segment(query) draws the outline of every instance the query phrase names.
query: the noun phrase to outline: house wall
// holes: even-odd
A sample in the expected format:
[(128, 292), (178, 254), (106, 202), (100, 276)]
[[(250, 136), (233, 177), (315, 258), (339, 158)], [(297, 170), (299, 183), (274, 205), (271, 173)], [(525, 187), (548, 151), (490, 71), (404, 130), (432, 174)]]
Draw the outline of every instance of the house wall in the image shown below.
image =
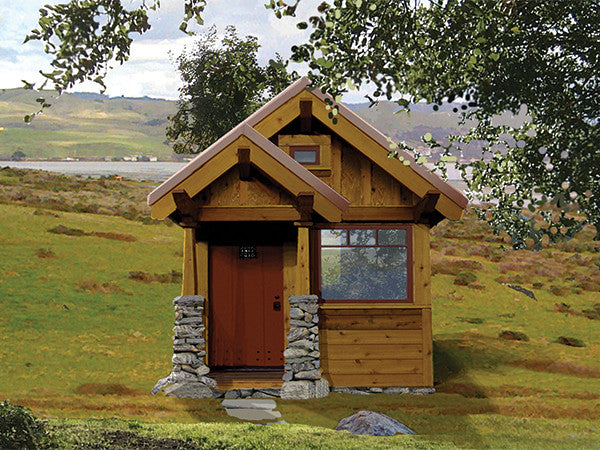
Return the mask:
[(379, 387), (401, 386), (406, 387), (422, 386), (426, 387), (433, 386), (430, 271), (429, 244), (429, 228), (424, 225), (413, 225), (413, 304), (369, 303), (325, 304), (321, 305), (319, 327), (321, 339), (320, 344), (322, 375), (332, 386)]

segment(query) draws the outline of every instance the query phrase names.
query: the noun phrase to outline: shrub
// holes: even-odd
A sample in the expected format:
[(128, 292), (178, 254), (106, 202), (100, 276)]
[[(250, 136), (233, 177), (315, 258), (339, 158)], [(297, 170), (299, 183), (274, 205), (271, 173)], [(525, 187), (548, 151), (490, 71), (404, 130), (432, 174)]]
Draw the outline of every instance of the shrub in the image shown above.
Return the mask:
[(592, 309), (588, 309), (582, 310), (582, 313), (588, 318), (592, 320), (600, 320), (600, 303), (597, 303), (593, 305)]
[(551, 285), (549, 289), (552, 294), (558, 296), (562, 296), (566, 293), (566, 289), (564, 287), (556, 285)]
[(479, 262), (474, 260), (462, 259), (453, 260), (445, 258), (440, 261), (433, 262), (432, 267), (432, 275), (438, 273), (450, 275), (458, 275), (460, 271), (469, 270), (479, 270), (483, 268), (483, 265)]
[(473, 272), (469, 271), (462, 271), (457, 274), (457, 275), (454, 281), (454, 285), (459, 285), (466, 286), (476, 281), (477, 277)]
[(499, 338), (499, 339), (506, 340), (526, 341), (530, 341), (528, 337), (525, 333), (507, 330), (505, 330), (500, 333)]
[(562, 302), (560, 303), (555, 303), (555, 305), (556, 311), (561, 312), (569, 312), (571, 311), (571, 307), (569, 304)]
[(585, 343), (579, 339), (577, 338), (571, 337), (559, 336), (556, 342), (561, 344), (563, 345), (577, 347), (585, 347)]
[(50, 249), (47, 249), (41, 248), (36, 250), (35, 255), (40, 258), (56, 258), (56, 254)]
[(86, 234), (83, 230), (79, 229), (70, 228), (62, 225), (59, 225), (55, 227), (47, 230), (49, 232), (55, 234), (60, 234), (72, 236), (83, 236)]
[(29, 409), (25, 407), (13, 404), (8, 400), (0, 402), (0, 448), (7, 449), (30, 449), (39, 448), (43, 443), (47, 435), (42, 422), (38, 421)]

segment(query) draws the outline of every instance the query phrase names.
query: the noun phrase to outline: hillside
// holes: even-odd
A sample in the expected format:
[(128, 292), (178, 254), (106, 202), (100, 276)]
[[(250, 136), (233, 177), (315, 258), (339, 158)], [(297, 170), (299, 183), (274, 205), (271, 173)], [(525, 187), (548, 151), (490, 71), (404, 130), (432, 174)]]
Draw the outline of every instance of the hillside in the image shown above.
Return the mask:
[[(27, 126), (23, 121), (23, 116), (37, 110), (36, 98), (38, 93), (21, 89), (1, 89), (0, 94), (0, 126), (6, 130), (0, 135), (0, 158), (6, 159), (16, 151), (21, 151), (29, 158), (102, 157), (122, 157), (132, 155), (155, 156), (162, 160), (172, 158), (172, 149), (166, 142), (165, 131), (169, 116), (176, 111), (176, 101), (148, 98), (111, 98), (105, 95), (90, 93), (68, 93), (58, 98), (49, 91), (43, 92), (53, 106)], [(440, 138), (459, 131), (456, 118), (447, 107), (435, 113), (427, 104), (412, 105), (410, 114), (403, 112), (396, 114), (397, 104), (382, 102), (377, 106), (370, 109), (368, 103), (347, 105), (354, 111), (385, 134), (414, 146), (422, 146), (421, 137), (429, 131), (435, 137)]]
[[(488, 226), (468, 213), (462, 221), (440, 223), (432, 232), (432, 279), (435, 394), (426, 396), (381, 394), (361, 396), (333, 393), (326, 398), (309, 400), (277, 400), (278, 409), (289, 424), (266, 427), (245, 423), (227, 415), (217, 399), (181, 399), (149, 394), (153, 384), (171, 370), (173, 311), (171, 300), (180, 292), (182, 230), (153, 220), (142, 223), (148, 213), (143, 196), (152, 188), (142, 183), (104, 179), (77, 179), (56, 174), (0, 168), (0, 198), (11, 197), (0, 205), (0, 298), (6, 299), (0, 321), (0, 398), (31, 408), (38, 417), (50, 418), (49, 429), (70, 444), (62, 448), (99, 448), (99, 442), (149, 435), (186, 440), (181, 446), (142, 446), (152, 448), (455, 448), (598, 448), (600, 437), (600, 326), (600, 272), (599, 243), (592, 241), (593, 231), (587, 228), (572, 240), (537, 252), (509, 249), (507, 236), (494, 236)], [(332, 431), (339, 420), (363, 408), (382, 412), (413, 428), (418, 435), (386, 438), (362, 438)], [(106, 445), (101, 448), (143, 448), (139, 445)]]
[(165, 129), (168, 116), (176, 111), (176, 102), (146, 98), (112, 98), (97, 94), (65, 94), (58, 99), (53, 98), (50, 91), (44, 93), (52, 107), (47, 109), (43, 114), (27, 126), (23, 121), (23, 116), (37, 110), (36, 93), (20, 89), (0, 89), (0, 124), (5, 130), (0, 136), (0, 156), (12, 155), (15, 151), (21, 151), (31, 158), (98, 157), (121, 157), (135, 154), (156, 156), (162, 159), (169, 159), (172, 154), (171, 148), (165, 144)]

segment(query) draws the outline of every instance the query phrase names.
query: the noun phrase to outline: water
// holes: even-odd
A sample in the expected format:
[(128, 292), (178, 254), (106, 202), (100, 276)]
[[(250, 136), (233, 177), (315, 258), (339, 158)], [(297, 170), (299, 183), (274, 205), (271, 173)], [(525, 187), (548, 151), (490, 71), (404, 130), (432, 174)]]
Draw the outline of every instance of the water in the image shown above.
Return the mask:
[[(75, 161), (0, 161), (0, 167), (8, 166), (15, 168), (44, 170), (54, 172), (70, 175), (92, 176), (93, 177), (116, 175), (131, 179), (158, 182), (164, 181), (184, 166), (186, 162), (129, 162)], [(459, 171), (453, 167), (449, 167), (448, 173), (450, 177), (449, 184), (462, 191), (466, 187), (465, 182), (461, 180)]]
[(116, 175), (135, 180), (144, 180), (156, 182), (161, 182), (167, 179), (187, 163), (181, 162), (113, 162), (91, 161), (0, 161), (0, 167), (10, 166), (14, 168), (43, 170), (47, 171), (56, 172), (68, 175), (75, 175), (90, 176), (94, 177)]

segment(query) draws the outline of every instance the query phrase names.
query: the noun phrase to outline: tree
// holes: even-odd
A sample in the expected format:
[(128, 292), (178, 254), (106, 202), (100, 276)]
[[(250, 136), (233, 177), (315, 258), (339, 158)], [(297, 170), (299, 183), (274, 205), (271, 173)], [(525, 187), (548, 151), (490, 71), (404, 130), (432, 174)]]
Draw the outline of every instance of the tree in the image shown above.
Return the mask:
[(181, 54), (177, 59), (177, 66), (184, 84), (180, 91), (177, 113), (171, 118), (166, 137), (175, 142), (174, 149), (176, 153), (198, 153), (251, 114), (273, 96), (288, 86), (297, 75), (287, 73), (286, 65), (278, 54), (264, 68), (257, 63), (257, 52), (260, 46), (256, 37), (248, 36), (243, 39), (237, 36), (235, 27), (229, 26), (219, 46), (217, 39), (217, 33), (214, 27), (199, 38), (192, 50)]
[[(495, 227), (507, 231), (518, 249), (529, 245), (539, 249), (544, 236), (552, 242), (572, 236), (586, 224), (593, 224), (600, 240), (600, 139), (598, 123), (600, 116), (600, 2), (596, 0), (560, 1), (526, 0), (448, 0), (424, 2), (381, 0), (334, 0), (333, 5), (321, 4), (319, 15), (311, 18), (312, 32), (309, 42), (293, 48), (293, 60), (308, 62), (319, 85), (336, 96), (356, 85), (371, 83), (375, 89), (373, 103), (380, 98), (394, 99), (405, 108), (410, 101), (447, 102), (462, 98), (461, 110), (463, 118), (477, 119), (477, 123), (466, 136), (453, 136), (446, 142), (437, 142), (427, 134), (424, 140), (441, 150), (445, 161), (452, 160), (451, 150), (476, 141), (481, 146), (482, 159), (459, 165), (474, 197), (493, 205), (492, 209), (480, 208), (479, 213)], [(532, 121), (515, 127), (503, 122), (496, 116), (508, 110), (515, 113), (525, 104)], [(300, 23), (298, 28), (308, 28), (308, 23)]]
[[(587, 224), (593, 224), (600, 240), (600, 151), (598, 131), (600, 101), (598, 82), (600, 58), (600, 0), (440, 0), (423, 2), (417, 0), (332, 0), (321, 5), (317, 16), (311, 18), (312, 32), (309, 42), (293, 47), (293, 60), (309, 62), (315, 83), (338, 98), (339, 93), (370, 82), (376, 87), (374, 101), (383, 97), (396, 100), (404, 108), (410, 101), (447, 102), (460, 98), (468, 102), (462, 105), (464, 118), (476, 118), (479, 124), (465, 136), (454, 136), (446, 143), (424, 137), (433, 146), (441, 146), (446, 160), (452, 159), (449, 150), (470, 142), (481, 142), (482, 159), (469, 164), (459, 164), (469, 182), (469, 187), (481, 201), (494, 203), (493, 211), (479, 211), (495, 228), (507, 230), (518, 248), (528, 245), (539, 248), (543, 238), (555, 241), (570, 237)], [(120, 0), (72, 0), (68, 5), (43, 10), (39, 28), (29, 37), (47, 42), (46, 51), (56, 56), (52, 63), (57, 73), (47, 76), (59, 91), (82, 79), (101, 81), (111, 57), (123, 62), (128, 56), (131, 32), (148, 30), (145, 11), (158, 6), (159, 1), (143, 2), (139, 10), (124, 14)], [(532, 121), (515, 129), (492, 119), (507, 110), (516, 112), (522, 104), (527, 105)], [(271, 0), (267, 5), (278, 17), (294, 14), (299, 0), (290, 5), (280, 0)], [(124, 27), (99, 27), (92, 23), (100, 13), (114, 17), (125, 14)], [(198, 18), (207, 0), (186, 0), (186, 19)], [(105, 49), (99, 63), (89, 57), (90, 49), (99, 44)], [(88, 27), (81, 32), (76, 30), (82, 23)], [(308, 23), (298, 23), (299, 28), (308, 28)], [(53, 38), (57, 39), (59, 47), (49, 42)]]
[[(92, 81), (105, 88), (103, 80), (107, 72), (115, 61), (121, 64), (129, 58), (130, 50), (133, 39), (129, 34), (136, 33), (143, 34), (151, 28), (148, 19), (148, 11), (159, 9), (161, 0), (143, 0), (132, 8), (128, 9), (121, 0), (72, 0), (68, 2), (55, 5), (47, 5), (40, 9), (40, 16), (37, 27), (27, 35), (24, 42), (31, 40), (39, 40), (44, 42), (44, 51), (53, 57), (50, 64), (53, 70), (46, 72), (40, 71), (45, 80), (39, 87), (23, 79), (24, 87), (28, 89), (43, 89), (49, 82), (59, 94), (83, 81)], [(187, 29), (191, 20), (203, 24), (201, 16), (206, 4), (206, 0), (184, 0), (184, 12), (180, 29), (187, 34), (194, 34)], [(24, 116), (25, 122), (29, 122), (50, 105), (43, 96), (36, 99), (41, 106), (38, 112)]]

